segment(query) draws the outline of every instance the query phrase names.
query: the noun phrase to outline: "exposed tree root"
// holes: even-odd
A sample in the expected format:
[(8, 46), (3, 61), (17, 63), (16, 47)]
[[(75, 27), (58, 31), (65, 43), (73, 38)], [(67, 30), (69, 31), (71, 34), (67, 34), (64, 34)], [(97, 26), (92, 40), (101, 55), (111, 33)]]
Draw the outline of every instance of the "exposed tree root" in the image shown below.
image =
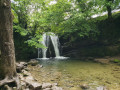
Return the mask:
[(15, 78), (9, 79), (7, 76), (5, 79), (0, 81), (0, 87), (5, 86), (3, 85), (8, 85), (9, 87), (9, 85), (14, 83), (14, 85), (12, 86), (17, 87), (17, 90), (21, 89), (20, 88), (20, 82), (18, 77), (13, 77)]

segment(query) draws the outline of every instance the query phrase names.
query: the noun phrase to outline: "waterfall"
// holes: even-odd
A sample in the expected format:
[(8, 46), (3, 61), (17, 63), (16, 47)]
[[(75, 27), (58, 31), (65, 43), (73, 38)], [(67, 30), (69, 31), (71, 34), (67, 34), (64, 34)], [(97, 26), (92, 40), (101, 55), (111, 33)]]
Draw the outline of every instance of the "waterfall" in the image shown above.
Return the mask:
[(50, 45), (49, 44), (51, 39), (51, 46), (52, 44), (55, 52), (55, 58), (58, 59), (66, 59), (67, 57), (60, 56), (60, 53), (59, 48), (60, 44), (58, 36), (53, 33), (49, 32), (45, 33), (43, 35), (43, 41), (40, 42), (47, 48), (42, 48), (41, 50), (42, 54), (42, 58), (39, 58), (40, 54), (40, 50), (38, 47), (38, 59), (49, 59), (47, 58), (47, 54), (48, 48), (47, 47), (51, 48), (50, 47)]
[(40, 49), (38, 47), (38, 58), (40, 58)]
[(60, 57), (59, 44), (59, 40), (58, 36), (53, 33), (51, 34), (53, 35), (50, 35), (51, 40), (54, 48), (56, 57)]
[(42, 39), (43, 37), (43, 41), (41, 43), (47, 48), (42, 48), (42, 54), (43, 58), (48, 58), (46, 57), (47, 51), (48, 47), (47, 49), (49, 42), (49, 37), (45, 34), (47, 33), (44, 33)]

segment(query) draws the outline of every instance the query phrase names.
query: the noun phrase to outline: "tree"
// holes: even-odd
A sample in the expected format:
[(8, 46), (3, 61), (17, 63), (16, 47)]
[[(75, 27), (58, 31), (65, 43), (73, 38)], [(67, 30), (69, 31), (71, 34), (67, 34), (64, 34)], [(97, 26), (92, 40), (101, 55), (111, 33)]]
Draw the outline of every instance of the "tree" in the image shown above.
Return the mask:
[[(50, 3), (54, 1), (48, 0), (41, 0), (43, 1), (37, 0), (30, 0), (32, 1), (26, 0), (13, 0), (17, 2), (15, 4), (14, 2), (13, 8), (16, 13), (18, 17), (18, 23), (16, 24), (14, 24), (14, 30), (18, 32), (22, 35), (26, 36), (28, 40), (28, 44), (32, 45), (33, 46), (41, 47), (41, 46), (38, 42), (42, 39), (40, 39), (43, 32), (53, 32), (58, 34), (69, 38), (69, 37), (74, 41), (77, 36), (77, 38), (79, 37), (83, 38), (84, 37), (91, 37), (96, 36), (99, 32), (97, 28), (96, 23), (91, 17), (96, 14), (100, 14), (104, 12), (108, 11), (108, 17), (112, 17), (112, 10), (113, 10), (117, 8), (119, 3), (119, 0), (77, 0), (55, 0), (54, 3)], [(107, 10), (110, 8), (111, 10)]]
[(0, 34), (1, 52), (0, 67), (0, 86), (2, 86), (8, 83), (15, 82), (17, 84), (18, 84), (18, 80), (16, 70), (15, 53), (14, 50), (13, 33), (13, 28), (12, 30), (13, 26), (12, 28), (13, 24), (13, 21), (12, 23), (13, 16), (11, 12), (11, 4), (10, 0), (0, 0)]
[(99, 1), (101, 0), (96, 0), (97, 2), (97, 6), (103, 6), (101, 7), (102, 9), (101, 8), (102, 12), (106, 12), (107, 10), (108, 20), (110, 20), (112, 19), (112, 10), (119, 9), (119, 6), (120, 0), (105, 0)]
[(112, 17), (112, 3), (115, 1), (113, 0), (106, 0), (106, 6), (108, 14), (108, 19), (111, 19)]
[[(52, 32), (56, 33), (60, 35), (67, 35), (64, 37), (76, 37), (76, 36), (81, 37), (88, 36), (92, 33), (93, 35), (94, 31), (96, 34), (96, 29), (92, 27), (94, 26), (95, 28), (95, 24), (91, 22), (88, 22), (88, 20), (95, 13), (93, 10), (93, 1), (89, 2), (86, 1), (88, 0), (82, 0), (77, 2), (76, 0), (59, 0), (52, 4), (50, 4), (51, 2), (51, 0), (45, 0), (41, 1), (37, 0), (33, 0), (29, 3), (24, 3), (28, 1), (26, 0), (14, 0), (18, 2), (13, 4), (16, 6), (13, 8), (17, 14), (18, 16), (19, 25), (18, 24), (17, 28), (15, 23), (15, 29), (22, 34), (25, 34), (25, 31), (27, 31), (26, 35), (28, 36), (26, 37), (30, 37), (28, 41), (28, 44), (33, 44), (31, 45), (39, 47), (42, 46), (38, 43), (37, 43), (40, 39), (39, 40), (40, 34), (41, 36), (43, 32)], [(24, 21), (27, 21), (27, 30), (26, 28), (21, 26), (21, 23), (22, 25)], [(25, 29), (18, 28), (18, 26), (19, 26)], [(24, 19), (24, 18), (28, 18), (29, 19)], [(30, 11), (28, 10), (33, 9)], [(21, 21), (22, 23), (19, 22)], [(20, 18), (21, 16), (21, 20)], [(76, 35), (74, 36), (72, 35)], [(26, 16), (28, 17), (25, 17)]]

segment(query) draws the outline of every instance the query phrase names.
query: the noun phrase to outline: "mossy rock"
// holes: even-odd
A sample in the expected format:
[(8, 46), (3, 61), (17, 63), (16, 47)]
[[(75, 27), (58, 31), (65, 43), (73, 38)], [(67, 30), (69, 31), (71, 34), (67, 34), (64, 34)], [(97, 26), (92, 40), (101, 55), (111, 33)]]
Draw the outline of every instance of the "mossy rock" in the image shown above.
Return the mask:
[(114, 62), (115, 63), (119, 63), (120, 65), (120, 60), (118, 59), (114, 59), (113, 63)]

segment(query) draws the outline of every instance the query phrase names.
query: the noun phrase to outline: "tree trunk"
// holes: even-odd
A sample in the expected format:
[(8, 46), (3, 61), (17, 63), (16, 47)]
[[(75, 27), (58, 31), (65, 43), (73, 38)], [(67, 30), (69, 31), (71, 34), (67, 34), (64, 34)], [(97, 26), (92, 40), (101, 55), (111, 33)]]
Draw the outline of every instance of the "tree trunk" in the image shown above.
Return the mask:
[(112, 11), (111, 6), (107, 6), (108, 18), (109, 19), (113, 18), (112, 17)]
[(14, 49), (13, 34), (13, 29), (12, 25), (13, 27), (12, 17), (11, 8), (11, 4), (10, 0), (0, 0), (0, 38), (1, 52), (0, 67), (0, 86), (1, 86), (7, 83), (8, 82), (10, 82), (15, 81), (17, 76), (16, 69), (15, 54)]
[[(111, 20), (112, 18), (112, 10), (111, 5), (107, 5), (106, 8), (107, 8), (108, 16), (108, 20)], [(112, 4), (114, 0), (107, 0), (107, 4), (108, 3), (112, 2)]]

